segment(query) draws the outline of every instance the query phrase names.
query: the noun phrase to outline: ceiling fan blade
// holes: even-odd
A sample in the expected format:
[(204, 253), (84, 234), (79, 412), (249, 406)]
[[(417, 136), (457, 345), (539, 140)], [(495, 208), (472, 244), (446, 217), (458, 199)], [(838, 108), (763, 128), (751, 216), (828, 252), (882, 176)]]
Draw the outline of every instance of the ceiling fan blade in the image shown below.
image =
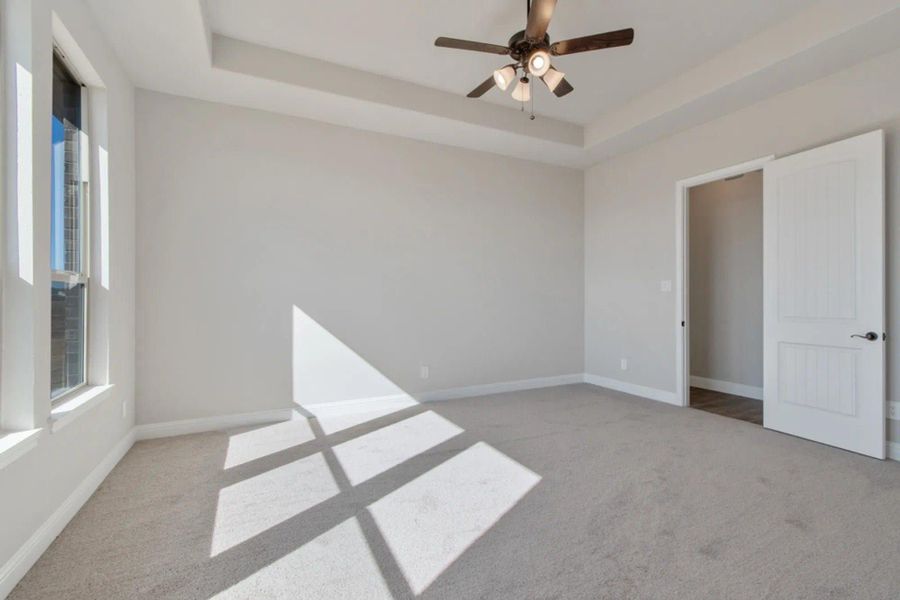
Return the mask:
[(508, 47), (504, 46), (472, 41), (444, 37), (440, 37), (435, 40), (435, 46), (440, 47), (465, 50), (503, 55), (507, 55), (510, 51)]
[(553, 91), (554, 95), (558, 97), (562, 97), (573, 91), (574, 87), (564, 78), (563, 78), (556, 87)]
[(490, 77), (470, 92), (466, 97), (473, 98), (478, 98), (480, 97), (496, 85), (493, 75)]
[(533, 41), (543, 41), (553, 15), (557, 0), (532, 0), (525, 32), (526, 38)]
[(634, 36), (634, 30), (630, 28), (621, 30), (566, 40), (555, 42), (550, 47), (550, 51), (554, 56), (558, 56), (602, 49), (629, 45), (633, 42)]

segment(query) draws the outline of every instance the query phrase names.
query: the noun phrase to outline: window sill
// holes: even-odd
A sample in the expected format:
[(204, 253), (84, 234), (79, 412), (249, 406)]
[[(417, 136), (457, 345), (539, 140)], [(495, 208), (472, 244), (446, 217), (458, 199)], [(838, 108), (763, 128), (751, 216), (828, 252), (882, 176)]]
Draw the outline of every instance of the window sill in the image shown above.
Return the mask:
[(57, 432), (106, 398), (114, 385), (99, 385), (97, 386), (88, 386), (78, 390), (51, 409), (50, 420), (50, 432)]
[(0, 431), (0, 470), (24, 455), (37, 445), (42, 429), (37, 429), (18, 431)]

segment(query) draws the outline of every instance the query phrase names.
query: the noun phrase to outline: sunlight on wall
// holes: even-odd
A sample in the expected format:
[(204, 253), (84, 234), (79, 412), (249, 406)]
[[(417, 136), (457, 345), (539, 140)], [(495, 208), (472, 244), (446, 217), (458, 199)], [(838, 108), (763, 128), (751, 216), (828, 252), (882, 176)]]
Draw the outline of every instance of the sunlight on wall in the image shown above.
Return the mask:
[(380, 572), (357, 519), (350, 518), (301, 547), (277, 560), (226, 590), (214, 596), (214, 600), (285, 597), (286, 590), (293, 590), (291, 598), (337, 598), (379, 600), (393, 598)]
[(292, 366), (294, 403), (301, 406), (318, 418), (327, 435), (415, 405), (416, 401), (354, 351), (296, 306), (293, 307)]
[(421, 593), (470, 546), (486, 532), (532, 488), (540, 481), (541, 477), (485, 443), (480, 442), (372, 504), (369, 509), (380, 531), (415, 594)]
[(338, 494), (339, 489), (322, 454), (317, 453), (236, 483), (219, 491), (210, 553), (212, 557), (273, 527)]
[(109, 253), (110, 244), (109, 235), (109, 158), (107, 150), (101, 146), (98, 153), (99, 193), (99, 241), (100, 255), (99, 259), (100, 275), (100, 284), (105, 290), (110, 290)]
[(462, 429), (434, 412), (429, 411), (382, 428), (334, 447), (334, 451), (351, 484), (357, 485), (390, 469), (462, 433)]
[(229, 438), (224, 468), (231, 468), (312, 441), (315, 437), (307, 419), (303, 418), (298, 418), (274, 424), (256, 427), (247, 431), (231, 434)]
[(18, 277), (30, 284), (34, 285), (33, 258), (33, 98), (33, 88), (32, 75), (24, 66), (16, 63), (16, 171), (18, 266)]
[(296, 306), (293, 306), (293, 365), (294, 399), (296, 404), (305, 405), (404, 395), (402, 390), (345, 344)]

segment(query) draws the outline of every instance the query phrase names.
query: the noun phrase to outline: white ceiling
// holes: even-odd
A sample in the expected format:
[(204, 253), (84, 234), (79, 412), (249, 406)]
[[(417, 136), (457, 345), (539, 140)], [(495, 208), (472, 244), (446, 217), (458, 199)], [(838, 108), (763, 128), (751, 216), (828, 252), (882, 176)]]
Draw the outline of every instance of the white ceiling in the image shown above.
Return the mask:
[(434, 37), (446, 36), (500, 43), (524, 26), (524, 0), (86, 0), (136, 86), (146, 89), (298, 116), (352, 127), (560, 165), (582, 167), (741, 108), (900, 47), (900, 0), (560, 0), (549, 33), (555, 40), (629, 27), (637, 29), (633, 46), (555, 59), (576, 88), (572, 94), (558, 100), (540, 86), (535, 108), (540, 117), (532, 122), (518, 111), (515, 101), (495, 89), (478, 101), (464, 96), (502, 62), (502, 57), (433, 47)]
[[(481, 83), (496, 68), (508, 62), (504, 57), (433, 47), (434, 38), (442, 35), (505, 45), (511, 35), (525, 27), (525, 0), (330, 0), (326, 2), (287, 0), (206, 0), (212, 31), (243, 40), (462, 95)], [(552, 41), (630, 27), (637, 31), (633, 46), (554, 59), (577, 91), (559, 100), (542, 87), (535, 99), (535, 113), (584, 125), (633, 97), (659, 85), (683, 71), (705, 61), (725, 49), (816, 2), (811, 0), (560, 0), (549, 31)], [(518, 104), (507, 94), (495, 88), (481, 100), (518, 108)]]

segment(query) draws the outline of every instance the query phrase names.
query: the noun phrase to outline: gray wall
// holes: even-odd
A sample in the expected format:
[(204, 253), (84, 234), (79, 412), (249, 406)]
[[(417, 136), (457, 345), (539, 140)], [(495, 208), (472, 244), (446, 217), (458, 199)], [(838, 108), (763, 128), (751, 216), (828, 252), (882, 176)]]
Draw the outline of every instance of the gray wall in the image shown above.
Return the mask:
[(759, 387), (763, 386), (763, 271), (762, 210), (763, 180), (761, 170), (730, 181), (722, 180), (689, 189), (689, 211), (690, 359), (691, 375), (721, 381)]
[[(137, 96), (138, 232), (138, 423), (151, 423), (291, 406), (293, 377), (304, 382), (303, 404), (389, 395), (397, 389), (412, 393), (464, 386), (583, 372), (583, 179), (582, 172), (141, 90)], [(305, 357), (337, 356), (336, 361), (297, 365)], [(431, 367), (429, 379), (419, 377), (422, 364)], [(321, 345), (323, 352), (301, 352), (311, 344)]]
[[(836, 74), (594, 166), (585, 173), (586, 372), (674, 393), (675, 384), (676, 294), (660, 292), (660, 280), (675, 279), (675, 181), (771, 154), (784, 156), (879, 128), (886, 129), (887, 145), (888, 332), (900, 331), (900, 176), (900, 52), (893, 52), (860, 64)], [(889, 399), (900, 400), (900, 354), (891, 340), (887, 341)], [(892, 440), (900, 440), (900, 422), (890, 423)], [(619, 359), (624, 356), (630, 357), (628, 372), (619, 370)]]

